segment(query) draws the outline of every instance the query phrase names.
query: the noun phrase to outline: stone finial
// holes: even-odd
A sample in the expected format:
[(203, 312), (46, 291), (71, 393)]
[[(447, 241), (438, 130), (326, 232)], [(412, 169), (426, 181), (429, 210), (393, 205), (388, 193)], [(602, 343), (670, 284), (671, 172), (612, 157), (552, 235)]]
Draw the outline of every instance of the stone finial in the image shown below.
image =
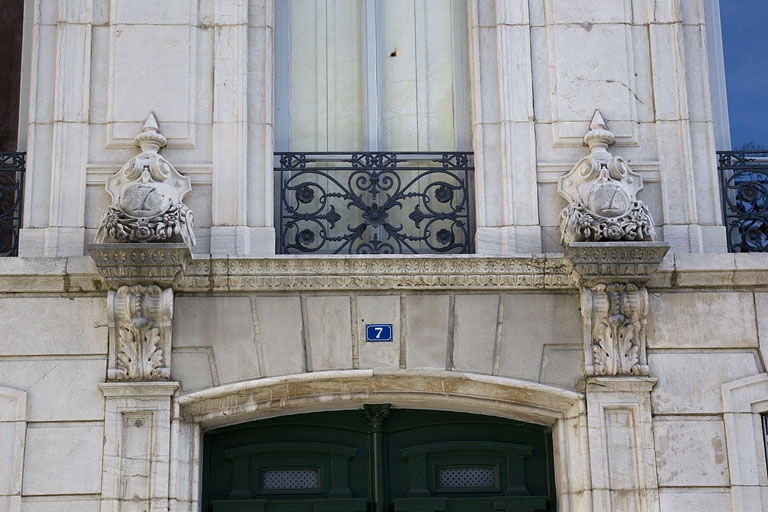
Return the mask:
[(590, 154), (582, 159), (558, 181), (558, 193), (570, 203), (561, 213), (561, 242), (565, 245), (571, 242), (596, 241), (655, 241), (655, 232), (650, 212), (644, 203), (637, 199), (637, 194), (643, 187), (641, 176), (631, 170), (624, 159), (611, 155), (607, 148), (615, 142), (615, 136), (608, 130), (600, 111), (596, 110), (590, 124), (590, 131), (584, 136), (584, 144), (590, 148)]
[(145, 243), (184, 243), (191, 247), (195, 242), (192, 226), (192, 212), (181, 201), (191, 189), (189, 178), (182, 176), (158, 151), (167, 144), (166, 138), (158, 132), (159, 128), (155, 115), (150, 113), (141, 132), (134, 139), (137, 146), (141, 148), (141, 153), (128, 161), (115, 175), (108, 179), (106, 188), (112, 198), (112, 203), (107, 209), (96, 236), (96, 243), (118, 243), (122, 242)]

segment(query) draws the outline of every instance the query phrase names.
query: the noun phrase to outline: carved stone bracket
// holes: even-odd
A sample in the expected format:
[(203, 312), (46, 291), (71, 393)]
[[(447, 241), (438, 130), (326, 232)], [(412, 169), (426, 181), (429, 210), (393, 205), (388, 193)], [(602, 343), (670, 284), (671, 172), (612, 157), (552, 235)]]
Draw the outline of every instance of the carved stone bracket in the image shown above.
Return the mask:
[(147, 381), (167, 380), (170, 378), (171, 334), (173, 311), (173, 291), (169, 288), (163, 289), (155, 285), (124, 285), (115, 290), (109, 290), (108, 297), (109, 344), (109, 361), (108, 380)]
[(644, 285), (658, 267), (669, 248), (669, 244), (662, 242), (618, 242), (610, 243), (588, 242), (579, 243), (575, 242), (567, 245), (565, 258), (570, 268), (572, 282), (580, 288), (585, 362), (585, 376), (647, 376), (649, 372), (646, 353), (646, 325), (649, 308), (648, 294)]
[(615, 283), (611, 284), (599, 284), (581, 289), (582, 314), (589, 325), (589, 347), (585, 347), (586, 362), (585, 366), (586, 374), (601, 376), (632, 375), (647, 376), (649, 372), (646, 353), (646, 322), (648, 311), (648, 295), (646, 289), (631, 283)]

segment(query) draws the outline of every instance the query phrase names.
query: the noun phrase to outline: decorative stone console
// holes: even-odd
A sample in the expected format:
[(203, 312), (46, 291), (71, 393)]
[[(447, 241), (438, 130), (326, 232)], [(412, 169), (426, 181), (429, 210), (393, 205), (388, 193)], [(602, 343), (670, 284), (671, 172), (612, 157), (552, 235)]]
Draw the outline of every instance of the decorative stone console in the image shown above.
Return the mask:
[(615, 141), (599, 111), (595, 111), (590, 128), (584, 139), (591, 152), (560, 178), (558, 191), (569, 203), (561, 214), (562, 241), (566, 248), (565, 257), (572, 284), (580, 289), (584, 356), (584, 380), (582, 387), (586, 396), (590, 462), (594, 510), (622, 510), (642, 512), (659, 512), (659, 500), (650, 398), (656, 379), (651, 377), (647, 356), (646, 324), (649, 310), (649, 300), (645, 284), (656, 270), (669, 248), (669, 244), (655, 241), (655, 231), (649, 210), (636, 196), (643, 186), (641, 177), (632, 171), (622, 158), (611, 155), (606, 148)]
[(167, 143), (161, 134), (154, 115), (150, 114), (140, 134), (134, 140), (143, 152), (127, 162), (106, 184), (113, 201), (105, 214), (94, 244), (88, 250), (108, 288), (107, 311), (109, 329), (107, 382), (99, 386), (106, 400), (104, 459), (102, 475), (101, 512), (143, 512), (169, 509), (169, 466), (171, 451), (171, 399), (179, 386), (171, 380), (171, 359), (174, 280), (180, 275), (191, 256), (189, 246), (194, 244), (191, 211), (180, 201), (190, 189), (189, 179), (181, 175), (157, 151)]

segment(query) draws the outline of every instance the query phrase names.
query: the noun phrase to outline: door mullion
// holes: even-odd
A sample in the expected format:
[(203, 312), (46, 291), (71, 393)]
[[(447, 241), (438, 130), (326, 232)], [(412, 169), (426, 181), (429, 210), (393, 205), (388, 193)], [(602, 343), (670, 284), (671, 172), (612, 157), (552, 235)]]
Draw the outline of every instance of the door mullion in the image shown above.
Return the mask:
[(364, 405), (365, 412), (370, 424), (370, 477), (371, 481), (370, 488), (371, 499), (373, 504), (372, 512), (387, 512), (388, 499), (387, 494), (387, 469), (384, 424), (389, 414), (390, 405), (386, 404)]

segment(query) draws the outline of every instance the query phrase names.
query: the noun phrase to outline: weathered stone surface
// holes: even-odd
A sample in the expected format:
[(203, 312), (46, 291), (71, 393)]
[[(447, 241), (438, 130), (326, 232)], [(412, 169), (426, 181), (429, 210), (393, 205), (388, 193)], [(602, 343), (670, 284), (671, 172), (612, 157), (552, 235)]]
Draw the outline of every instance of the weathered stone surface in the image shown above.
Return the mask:
[[(716, 348), (756, 348), (758, 341), (756, 327), (761, 321), (759, 313), (755, 319), (755, 299), (751, 293), (735, 291), (688, 291), (684, 293), (650, 293), (650, 308), (647, 331), (649, 348), (668, 349), (688, 348), (693, 349)], [(759, 308), (760, 302), (758, 298), (757, 303)]]
[(41, 423), (28, 425), (25, 451), (23, 491), (23, 496), (70, 494), (97, 494), (101, 493), (102, 450), (104, 429), (101, 424), (66, 423), (50, 424)]
[(405, 344), (407, 368), (432, 368), (445, 369), (447, 361), (448, 340), (450, 309), (450, 298), (445, 295), (416, 295), (414, 296), (406, 296), (404, 301), (406, 318), (405, 331)]
[(538, 379), (541, 383), (569, 389), (574, 389), (578, 379), (583, 376), (583, 347), (579, 344), (544, 344), (542, 354), (541, 365)]
[[(499, 375), (507, 377), (534, 380), (538, 380), (541, 372), (543, 347), (547, 344), (575, 345), (581, 351), (581, 319), (578, 296), (571, 294), (554, 295), (540, 294), (508, 294), (503, 296), (503, 322), (501, 351), (499, 359)], [(583, 364), (581, 355), (573, 362), (574, 368), (581, 368)], [(538, 321), (545, 318), (557, 318), (557, 321)], [(568, 387), (574, 386), (572, 381)]]
[(103, 416), (103, 401), (97, 388), (98, 384), (104, 381), (106, 374), (106, 357), (61, 358), (56, 356), (48, 358), (22, 359), (10, 359), (0, 360), (0, 386), (5, 385), (27, 391), (28, 420), (33, 421), (101, 420)]
[(311, 296), (306, 298), (307, 332), (307, 349), (310, 368), (313, 371), (337, 369), (349, 369), (353, 368), (352, 357), (352, 349), (353, 345), (350, 306), (350, 298), (342, 296)]
[(74, 355), (107, 354), (107, 327), (105, 303), (104, 298), (92, 297), (79, 297), (74, 300), (66, 298), (48, 297), (22, 298), (1, 297), (0, 302), (0, 334), (0, 355), (40, 355), (61, 354)]
[(173, 326), (173, 346), (184, 347), (212, 346), (215, 358), (218, 375), (221, 383), (232, 382), (260, 377), (258, 348), (255, 340), (253, 315), (249, 298), (240, 296), (224, 296), (220, 297), (176, 297), (175, 302), (175, 312)]
[(190, 254), (188, 247), (182, 244), (119, 244), (111, 243), (89, 245), (88, 250), (95, 263), (100, 274), (111, 288), (116, 288), (121, 285), (132, 285), (140, 283), (169, 286), (182, 271)]
[(715, 489), (699, 489), (672, 488), (660, 490), (660, 496), (661, 512), (697, 511), (698, 512), (719, 512), (730, 510), (731, 506), (731, 495), (727, 490)]
[(497, 350), (496, 346), (500, 303), (501, 298), (496, 295), (456, 295), (454, 299), (453, 344), (453, 368), (459, 370), (487, 374), (493, 373)]
[(85, 497), (66, 495), (61, 495), (57, 496), (26, 497), (23, 501), (23, 512), (69, 512), (76, 509), (79, 512), (98, 512), (100, 507), (98, 498), (92, 497)]
[(589, 285), (600, 283), (630, 282), (640, 284), (647, 282), (658, 267), (669, 248), (669, 244), (662, 242), (573, 242), (568, 244), (566, 248), (565, 259), (569, 266), (573, 283), (578, 286)]
[(721, 487), (729, 485), (729, 481), (726, 444), (722, 421), (718, 419), (692, 419), (688, 421), (666, 418), (661, 421), (654, 421), (653, 426), (659, 483), (660, 487), (668, 486), (683, 487)]
[(306, 370), (304, 354), (303, 327), (300, 296), (292, 297), (255, 297), (251, 299), (253, 305), (256, 334), (263, 359), (264, 376), (275, 376), (302, 372)]
[[(764, 366), (768, 364), (768, 293), (755, 293), (755, 302), (759, 344), (759, 348)], [(763, 367), (763, 371), (768, 371), (768, 368)]]
[[(722, 399), (718, 390), (722, 384), (758, 373), (757, 353), (752, 352), (697, 353), (693, 352), (661, 353), (650, 353), (649, 364), (652, 369), (652, 376), (658, 377), (658, 383), (652, 394), (653, 414), (719, 414), (722, 410)], [(705, 374), (707, 379), (702, 380)]]
[(218, 378), (212, 347), (185, 347), (173, 349), (173, 368), (171, 374), (171, 379), (180, 383), (180, 389), (184, 392), (190, 392), (196, 390), (209, 388), (218, 384)]
[[(401, 361), (401, 311), (400, 307), (401, 295), (364, 295), (356, 297), (357, 325), (357, 341), (359, 348), (359, 368), (399, 368)], [(388, 324), (392, 324), (392, 332), (393, 340), (389, 342), (366, 342), (366, 324)]]

